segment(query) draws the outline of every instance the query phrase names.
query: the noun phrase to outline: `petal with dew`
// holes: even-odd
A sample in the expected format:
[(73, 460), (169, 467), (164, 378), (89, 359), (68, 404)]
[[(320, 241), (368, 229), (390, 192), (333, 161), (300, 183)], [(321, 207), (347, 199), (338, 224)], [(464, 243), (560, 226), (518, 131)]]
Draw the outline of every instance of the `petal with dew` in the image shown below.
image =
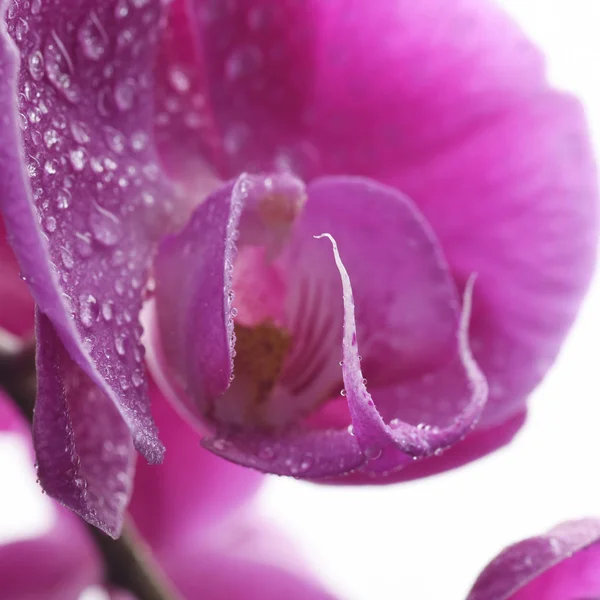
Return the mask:
[(474, 280), (469, 281), (465, 295), (463, 311), (458, 336), (458, 341), (460, 357), (471, 387), (471, 399), (451, 425), (445, 428), (416, 426), (398, 421), (389, 426), (384, 422), (365, 386), (359, 358), (352, 289), (350, 279), (339, 254), (335, 240), (328, 234), (322, 234), (330, 239), (343, 285), (344, 310), (343, 364), (342, 372), (354, 434), (361, 449), (370, 462), (369, 470), (389, 471), (407, 464), (413, 459), (439, 454), (465, 437), (475, 426), (483, 410), (487, 397), (487, 385), (484, 377), (471, 355), (468, 343), (468, 324)]
[[(188, 227), (163, 242), (156, 263), (156, 313), (162, 348), (158, 368), (161, 380), (170, 381), (184, 407), (209, 430), (202, 444), (217, 454), (255, 469), (307, 478), (329, 477), (353, 471), (369, 460), (370, 470), (391, 471), (420, 458), (440, 453), (463, 438), (474, 425), (487, 399), (485, 382), (470, 355), (466, 337), (471, 292), (467, 292), (462, 324), (459, 329), (456, 292), (434, 237), (408, 201), (392, 189), (360, 178), (329, 178), (311, 184), (306, 209), (289, 230), (289, 239), (279, 255), (286, 278), (294, 284), (301, 279), (298, 265), (303, 264), (328, 290), (318, 306), (319, 314), (345, 310), (344, 335), (356, 338), (353, 308), (347, 275), (342, 276), (346, 307), (334, 301), (339, 289), (339, 274), (311, 251), (313, 227), (335, 221), (347, 244), (358, 245), (350, 255), (361, 287), (364, 314), (380, 301), (393, 313), (366, 319), (364, 330), (370, 333), (382, 326), (388, 335), (389, 352), (374, 351), (375, 363), (390, 356), (392, 365), (398, 358), (394, 353), (405, 335), (418, 342), (418, 334), (431, 330), (433, 338), (415, 345), (422, 351), (411, 364), (410, 343), (404, 349), (409, 367), (425, 369), (448, 362), (447, 353), (456, 354), (458, 328), (458, 363), (467, 386), (453, 405), (452, 421), (445, 427), (426, 428), (405, 424), (386, 425), (375, 408), (377, 431), (366, 432), (361, 424), (368, 416), (359, 413), (364, 403), (353, 388), (348, 398), (354, 435), (347, 430), (347, 422), (336, 427), (316, 427), (308, 421), (278, 422), (288, 430), (271, 432), (243, 419), (255, 395), (238, 362), (247, 348), (237, 345), (236, 378), (231, 386), (233, 313), (229, 297), (236, 268), (235, 239), (243, 247), (254, 236), (269, 246), (274, 238), (256, 229), (255, 198), (267, 193), (256, 178), (243, 177), (210, 196), (196, 211)], [(306, 407), (312, 409), (342, 374), (348, 386), (356, 364), (348, 371), (348, 364), (358, 361), (358, 355), (348, 355), (348, 339), (342, 343), (342, 323), (340, 314), (338, 339), (323, 362), (333, 362), (337, 375), (330, 381), (314, 376), (326, 389), (315, 389), (308, 384)], [(271, 395), (293, 403), (301, 397), (296, 393), (283, 393), (286, 366)], [(376, 219), (389, 221), (388, 228), (359, 215), (373, 207), (382, 208)], [(375, 463), (386, 445), (394, 449), (388, 458)], [(303, 359), (299, 362), (308, 373), (296, 374), (302, 379), (314, 372)], [(349, 201), (357, 210), (340, 211), (340, 201)], [(277, 179), (281, 194), (295, 195), (283, 183)], [(397, 297), (409, 298), (406, 316)], [(339, 370), (340, 347), (344, 352), (344, 368)], [(239, 413), (241, 420), (226, 420), (233, 413)], [(336, 321), (328, 320), (329, 328), (335, 331)], [(435, 389), (439, 397), (447, 393), (446, 389)], [(302, 337), (292, 326), (290, 335)], [(315, 195), (313, 210), (311, 189)]]
[(223, 177), (238, 169), (258, 170), (289, 169), (307, 181), (323, 175), (346, 173), (370, 177), (404, 191), (415, 202), (438, 236), (459, 290), (473, 271), (479, 276), (470, 329), (473, 353), (489, 381), (489, 399), (478, 430), (496, 430), (523, 413), (527, 397), (550, 367), (574, 318), (594, 270), (598, 232), (598, 189), (593, 156), (582, 108), (572, 96), (550, 89), (542, 54), (494, 2), (427, 0), (383, 0), (375, 7), (360, 1), (303, 2), (271, 0), (234, 1), (227, 4), (196, 0), (190, 4), (211, 112), (221, 131), (221, 145), (228, 160)]
[(34, 12), (14, 3), (7, 12), (0, 62), (6, 81), (0, 102), (3, 108), (0, 134), (5, 143), (1, 159), (0, 202), (9, 238), (36, 303), (54, 324), (41, 333), (50, 336), (48, 343), (55, 346), (57, 335), (73, 362), (99, 389), (100, 402), (114, 405), (132, 432), (136, 447), (152, 462), (160, 461), (163, 451), (150, 415), (144, 373), (140, 366), (142, 352), (137, 317), (154, 242), (168, 222), (170, 191), (161, 176), (150, 138), (154, 114), (150, 97), (153, 47), (157, 40), (161, 7), (159, 2), (146, 2), (123, 16), (111, 6), (93, 6), (82, 0), (68, 7), (56, 1), (42, 3)]
[(600, 521), (596, 519), (583, 519), (563, 523), (545, 534), (526, 539), (508, 547), (488, 565), (478, 578), (468, 596), (467, 600), (561, 600), (567, 598), (596, 598), (600, 592)]
[(33, 436), (37, 459), (39, 480), (45, 490), (90, 523), (116, 538), (120, 533), (126, 507), (132, 492), (136, 456), (133, 447), (130, 433), (116, 408), (82, 370), (74, 364), (56, 335), (52, 335), (53, 326), (48, 317), (37, 312), (36, 336), (38, 340), (36, 356), (38, 380), (38, 391), (33, 423)]

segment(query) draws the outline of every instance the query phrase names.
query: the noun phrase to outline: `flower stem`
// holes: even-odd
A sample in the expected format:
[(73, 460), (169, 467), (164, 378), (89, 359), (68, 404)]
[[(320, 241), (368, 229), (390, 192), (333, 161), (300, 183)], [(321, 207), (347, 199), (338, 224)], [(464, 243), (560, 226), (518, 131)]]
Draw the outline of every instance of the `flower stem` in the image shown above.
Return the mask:
[[(106, 584), (129, 591), (139, 600), (182, 600), (154, 558), (149, 547), (138, 533), (131, 519), (127, 519), (121, 537), (116, 541), (89, 524), (85, 524), (104, 561)], [(2, 344), (0, 339), (0, 385), (13, 399), (29, 422), (32, 422), (36, 390), (35, 361), (35, 348), (33, 343), (22, 345), (20, 349)]]

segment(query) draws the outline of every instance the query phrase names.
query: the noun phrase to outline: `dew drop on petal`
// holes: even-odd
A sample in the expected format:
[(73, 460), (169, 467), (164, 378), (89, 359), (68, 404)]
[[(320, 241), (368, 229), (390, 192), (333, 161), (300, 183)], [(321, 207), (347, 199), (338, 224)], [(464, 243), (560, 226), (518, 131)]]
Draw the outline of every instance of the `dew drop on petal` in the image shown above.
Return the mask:
[(92, 234), (96, 241), (106, 246), (115, 246), (122, 236), (122, 227), (120, 219), (114, 214), (96, 204), (96, 209), (90, 216), (89, 223)]
[(90, 328), (98, 317), (99, 311), (98, 303), (95, 297), (91, 294), (81, 294), (79, 298), (79, 315), (82, 323), (85, 327)]
[(30, 55), (28, 60), (29, 72), (32, 78), (37, 81), (41, 80), (43, 78), (45, 70), (44, 69), (44, 60), (41, 51), (37, 50)]

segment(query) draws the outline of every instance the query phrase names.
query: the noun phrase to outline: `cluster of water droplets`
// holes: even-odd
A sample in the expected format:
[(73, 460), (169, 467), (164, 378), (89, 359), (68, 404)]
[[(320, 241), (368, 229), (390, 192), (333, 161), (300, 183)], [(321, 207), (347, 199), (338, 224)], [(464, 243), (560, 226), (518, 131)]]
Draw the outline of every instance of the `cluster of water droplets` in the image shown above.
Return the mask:
[[(172, 208), (169, 191), (161, 180), (161, 174), (150, 137), (152, 129), (152, 53), (161, 25), (160, 4), (152, 0), (117, 0), (83, 13), (59, 1), (13, 0), (6, 13), (7, 29), (18, 48), (21, 60), (18, 84), (19, 121), (26, 170), (41, 229), (47, 241), (55, 274), (61, 285), (64, 302), (80, 331), (84, 347), (98, 360), (113, 361), (104, 374), (117, 390), (137, 389), (144, 386), (142, 332), (138, 317), (153, 245), (163, 229)], [(132, 411), (148, 412), (145, 407), (130, 406)], [(115, 357), (123, 367), (113, 368)]]

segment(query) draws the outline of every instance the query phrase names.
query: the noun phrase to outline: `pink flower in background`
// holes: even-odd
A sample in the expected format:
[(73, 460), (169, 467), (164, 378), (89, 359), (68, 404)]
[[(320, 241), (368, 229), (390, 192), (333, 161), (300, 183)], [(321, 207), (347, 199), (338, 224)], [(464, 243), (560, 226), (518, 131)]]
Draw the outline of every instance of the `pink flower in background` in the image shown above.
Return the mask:
[[(262, 470), (306, 478), (386, 482), (423, 476), (462, 464), (507, 443), (525, 420), (526, 398), (552, 364), (590, 280), (597, 236), (597, 194), (595, 172), (581, 108), (574, 98), (549, 88), (541, 55), (492, 2), (435, 0), (407, 1), (178, 0), (167, 6), (155, 0), (103, 3), (47, 1), (30, 6), (9, 2), (1, 49), (0, 204), (9, 239), (38, 308), (36, 325), (38, 392), (33, 431), (40, 481), (48, 493), (109, 534), (118, 536), (132, 487), (136, 448), (152, 464), (164, 459), (151, 411), (143, 356), (148, 348), (162, 389), (196, 421), (206, 446), (221, 456)], [(144, 301), (152, 296), (149, 342), (144, 346), (138, 317)], [(328, 241), (312, 238), (326, 232), (338, 241), (340, 278)], [(471, 275), (477, 274), (469, 333), (467, 329)]]
[[(171, 451), (163, 466), (153, 468), (143, 465), (138, 473), (136, 491), (131, 508), (131, 514), (139, 530), (154, 552), (154, 556), (182, 597), (192, 599), (204, 597), (214, 600), (253, 600), (276, 598), (332, 600), (333, 596), (326, 592), (310, 574), (287, 540), (257, 516), (249, 503), (261, 479), (258, 474), (227, 463), (203, 450), (198, 450), (195, 437), (189, 428), (163, 400), (157, 399), (155, 414), (165, 439), (170, 442)], [(42, 536), (0, 545), (0, 587), (6, 600), (77, 600), (85, 589), (105, 585), (104, 567), (89, 531), (77, 516), (47, 499), (52, 504), (53, 522), (49, 531)], [(0, 398), (0, 440), (13, 435), (26, 446), (34, 462), (29, 434), (22, 418), (3, 394)], [(111, 596), (114, 600), (131, 597), (114, 592)]]
[(600, 521), (596, 519), (582, 519), (577, 521), (566, 522), (554, 528), (545, 534), (526, 539), (508, 547), (493, 560), (480, 575), (469, 594), (467, 600), (537, 600), (594, 599), (600, 594)]

